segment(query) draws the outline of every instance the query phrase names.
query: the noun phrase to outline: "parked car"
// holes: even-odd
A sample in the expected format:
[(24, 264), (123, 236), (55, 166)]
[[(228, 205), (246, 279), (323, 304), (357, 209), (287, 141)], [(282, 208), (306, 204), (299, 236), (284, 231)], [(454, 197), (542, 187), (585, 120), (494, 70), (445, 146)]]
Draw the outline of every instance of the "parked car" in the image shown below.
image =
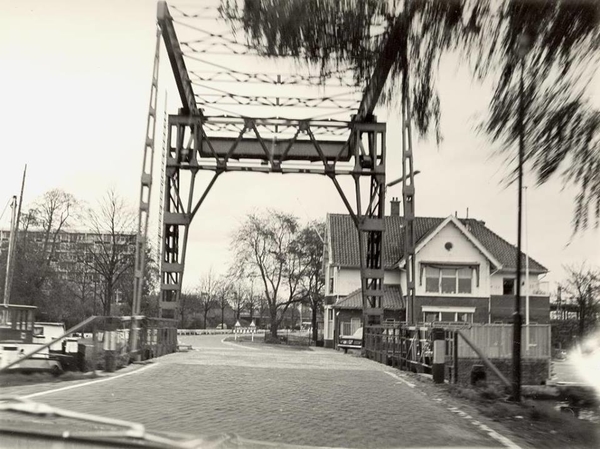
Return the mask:
[(352, 335), (348, 336), (342, 336), (339, 338), (338, 347), (344, 350), (344, 353), (348, 353), (348, 349), (362, 349), (363, 331), (362, 327), (356, 330)]
[[(11, 372), (21, 372), (25, 373), (42, 372), (49, 372), (56, 376), (63, 374), (63, 368), (61, 362), (52, 357), (47, 349), (15, 365), (8, 370)], [(3, 343), (0, 347), (0, 367), (3, 367), (23, 357), (28, 353), (36, 349), (38, 345), (30, 344), (23, 344), (17, 343), (13, 344), (7, 343)]]

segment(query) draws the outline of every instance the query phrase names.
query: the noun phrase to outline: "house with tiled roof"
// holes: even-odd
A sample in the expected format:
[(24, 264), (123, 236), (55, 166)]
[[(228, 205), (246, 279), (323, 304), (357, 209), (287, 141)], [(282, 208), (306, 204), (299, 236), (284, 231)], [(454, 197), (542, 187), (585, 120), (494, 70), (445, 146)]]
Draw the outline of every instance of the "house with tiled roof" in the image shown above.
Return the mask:
[[(517, 248), (489, 229), (482, 220), (450, 217), (416, 217), (414, 223), (416, 239), (416, 268), (415, 317), (420, 322), (510, 323), (514, 308)], [(324, 256), (324, 269), (327, 278), (324, 329), (326, 346), (334, 346), (338, 335), (349, 335), (362, 326), (362, 300), (360, 281), (358, 234), (351, 216), (342, 214), (327, 214)], [(392, 214), (384, 218), (385, 231), (383, 244), (384, 272), (384, 320), (405, 321), (406, 274), (403, 246), (404, 218), (399, 215), (399, 205), (392, 203)], [(540, 263), (530, 256), (528, 260), (529, 272), (529, 289), (525, 287), (526, 276), (522, 276), (522, 296), (529, 295), (529, 311), (530, 323), (549, 323), (549, 295), (539, 283), (548, 270)], [(525, 255), (521, 254), (523, 271), (526, 266)], [(521, 301), (523, 309), (527, 301)]]

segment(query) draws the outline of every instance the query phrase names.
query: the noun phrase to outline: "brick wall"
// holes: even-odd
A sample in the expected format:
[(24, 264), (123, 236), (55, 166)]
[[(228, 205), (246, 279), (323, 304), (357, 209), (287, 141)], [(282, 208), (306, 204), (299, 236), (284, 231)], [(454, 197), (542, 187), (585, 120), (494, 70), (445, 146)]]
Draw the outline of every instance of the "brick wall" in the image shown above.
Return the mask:
[[(548, 379), (549, 375), (549, 367), (550, 361), (546, 359), (523, 359), (521, 363), (522, 369), (522, 385), (540, 385)], [(458, 384), (469, 385), (471, 381), (471, 372), (474, 365), (482, 365), (486, 373), (486, 379), (487, 383), (501, 383), (500, 379), (489, 369), (483, 363), (480, 359), (459, 359), (458, 368)], [(510, 381), (512, 380), (512, 359), (489, 359), (503, 375)], [(451, 381), (452, 360), (447, 358), (445, 369), (445, 378)]]
[[(512, 322), (512, 314), (514, 310), (515, 296), (511, 295), (493, 295), (491, 298), (492, 318), (492, 322), (500, 321), (505, 322)], [(530, 296), (530, 321), (540, 324), (548, 324), (550, 317), (550, 310), (549, 297), (535, 296)], [(525, 319), (525, 298), (521, 297), (521, 311), (524, 323)]]

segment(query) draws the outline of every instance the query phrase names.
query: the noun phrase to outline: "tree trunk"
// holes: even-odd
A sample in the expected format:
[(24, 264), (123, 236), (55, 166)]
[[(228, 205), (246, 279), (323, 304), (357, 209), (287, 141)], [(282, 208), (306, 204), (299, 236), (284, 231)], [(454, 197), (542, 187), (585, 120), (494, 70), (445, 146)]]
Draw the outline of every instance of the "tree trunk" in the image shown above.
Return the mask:
[(312, 305), (312, 318), (311, 322), (313, 335), (313, 339), (316, 347), (316, 345), (318, 340), (318, 331), (317, 310), (317, 305), (313, 304)]
[(111, 283), (107, 283), (105, 290), (104, 313), (105, 316), (110, 316), (111, 309), (112, 291), (112, 285), (109, 284)]
[(223, 329), (224, 321), (224, 307), (221, 307), (221, 326)]
[(585, 327), (586, 307), (585, 300), (584, 300), (580, 302), (579, 319), (579, 335), (580, 341), (582, 341), (584, 337), (585, 331)]
[(249, 308), (249, 314), (250, 322), (252, 322), (254, 317), (254, 308), (252, 303)]
[(276, 339), (278, 336), (277, 334), (278, 330), (277, 313), (275, 310), (275, 313), (271, 312), (270, 332), (271, 336), (271, 337)]
[(204, 329), (207, 329), (207, 318), (208, 310), (205, 309), (204, 312), (203, 316), (204, 320), (203, 323)]
[(295, 304), (291, 306), (291, 312), (290, 325), (289, 327), (293, 330), (295, 326), (295, 311), (296, 309)]

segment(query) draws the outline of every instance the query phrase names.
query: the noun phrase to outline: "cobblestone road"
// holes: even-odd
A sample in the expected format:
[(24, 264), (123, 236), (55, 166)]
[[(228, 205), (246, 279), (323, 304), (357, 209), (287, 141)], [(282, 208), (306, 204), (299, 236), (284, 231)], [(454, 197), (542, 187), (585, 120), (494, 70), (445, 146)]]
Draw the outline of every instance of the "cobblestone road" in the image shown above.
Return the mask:
[(311, 350), (243, 345), (221, 341), (223, 336), (182, 337), (195, 348), (191, 352), (173, 354), (160, 358), (154, 364), (127, 375), (69, 390), (55, 391), (36, 396), (35, 400), (68, 409), (140, 422), (157, 431), (172, 431), (207, 436), (233, 433), (248, 439), (310, 446), (383, 448), (394, 447), (503, 447), (497, 441), (465, 419), (417, 391), (400, 378), (389, 374), (395, 371), (371, 361), (321, 348)]

